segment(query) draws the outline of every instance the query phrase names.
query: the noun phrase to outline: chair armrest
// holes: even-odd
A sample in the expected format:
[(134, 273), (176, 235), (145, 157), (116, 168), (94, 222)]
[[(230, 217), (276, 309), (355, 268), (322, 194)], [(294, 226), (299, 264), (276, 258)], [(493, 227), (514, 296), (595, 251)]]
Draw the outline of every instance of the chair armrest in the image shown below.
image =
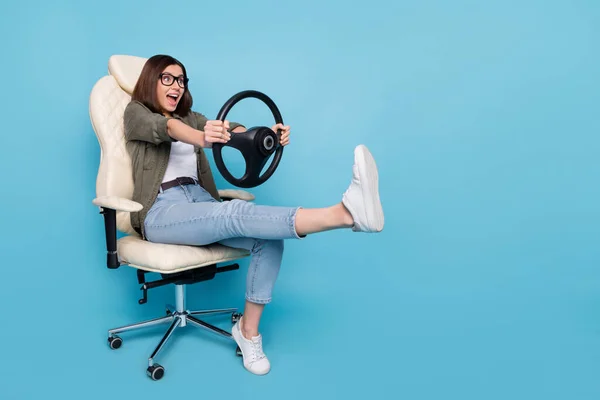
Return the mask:
[(111, 209), (117, 211), (131, 212), (135, 212), (140, 211), (143, 207), (142, 205), (134, 201), (119, 197), (115, 196), (104, 196), (96, 198), (92, 201), (94, 205), (104, 208)]
[(251, 201), (255, 199), (255, 196), (248, 192), (243, 190), (235, 189), (219, 189), (218, 192), (220, 197), (225, 200), (238, 199), (242, 200)]
[(120, 265), (117, 252), (117, 230), (116, 215), (117, 211), (128, 212), (133, 212), (140, 211), (143, 207), (141, 204), (127, 199), (115, 196), (102, 196), (95, 198), (92, 202), (93, 204), (100, 207), (101, 209), (100, 213), (104, 216), (105, 228), (105, 234), (107, 253), (107, 267), (110, 269), (117, 269)]

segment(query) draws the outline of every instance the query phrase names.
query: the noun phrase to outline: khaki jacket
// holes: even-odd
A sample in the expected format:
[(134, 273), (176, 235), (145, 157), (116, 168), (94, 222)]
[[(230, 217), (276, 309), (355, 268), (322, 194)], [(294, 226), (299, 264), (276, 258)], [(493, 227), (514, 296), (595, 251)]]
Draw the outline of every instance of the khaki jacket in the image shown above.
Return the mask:
[[(171, 143), (177, 141), (168, 135), (167, 128), (168, 117), (154, 112), (138, 101), (132, 101), (127, 106), (124, 113), (124, 128), (127, 150), (132, 160), (134, 190), (132, 200), (142, 204), (143, 208), (140, 212), (131, 212), (131, 223), (133, 228), (144, 237), (144, 221), (147, 213), (155, 201), (167, 167), (170, 153)], [(201, 147), (195, 146), (197, 158), (197, 173), (200, 185), (204, 188), (217, 200), (221, 200), (205, 153)], [(173, 116), (191, 127), (202, 131), (208, 119), (202, 114), (192, 111), (185, 117)], [(230, 123), (230, 131), (241, 124), (235, 123)]]

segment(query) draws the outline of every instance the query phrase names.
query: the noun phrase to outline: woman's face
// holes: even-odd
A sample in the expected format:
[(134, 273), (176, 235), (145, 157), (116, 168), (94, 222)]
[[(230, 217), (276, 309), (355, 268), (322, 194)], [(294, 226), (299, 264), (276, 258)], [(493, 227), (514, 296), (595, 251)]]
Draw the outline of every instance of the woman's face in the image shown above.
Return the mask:
[(185, 79), (181, 67), (177, 65), (170, 65), (163, 71), (157, 83), (157, 97), (164, 114), (172, 114), (175, 110), (184, 93)]

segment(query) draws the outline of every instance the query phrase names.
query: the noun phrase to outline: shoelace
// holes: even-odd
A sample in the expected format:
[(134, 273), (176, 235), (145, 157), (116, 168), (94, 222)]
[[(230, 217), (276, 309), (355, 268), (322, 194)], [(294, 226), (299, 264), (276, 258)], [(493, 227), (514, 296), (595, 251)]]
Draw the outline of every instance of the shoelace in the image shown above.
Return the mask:
[(261, 360), (261, 359), (265, 358), (265, 355), (262, 349), (262, 341), (259, 339), (252, 339), (252, 349), (253, 361), (251, 362), (256, 362)]

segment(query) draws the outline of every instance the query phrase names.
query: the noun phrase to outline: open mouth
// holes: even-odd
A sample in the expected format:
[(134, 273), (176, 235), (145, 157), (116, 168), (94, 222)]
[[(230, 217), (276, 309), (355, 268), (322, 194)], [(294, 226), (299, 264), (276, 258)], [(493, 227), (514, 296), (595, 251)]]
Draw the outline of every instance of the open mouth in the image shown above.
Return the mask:
[(176, 107), (177, 103), (179, 96), (176, 94), (169, 93), (171, 94), (167, 94), (167, 98), (169, 105), (174, 107), (175, 105)]

